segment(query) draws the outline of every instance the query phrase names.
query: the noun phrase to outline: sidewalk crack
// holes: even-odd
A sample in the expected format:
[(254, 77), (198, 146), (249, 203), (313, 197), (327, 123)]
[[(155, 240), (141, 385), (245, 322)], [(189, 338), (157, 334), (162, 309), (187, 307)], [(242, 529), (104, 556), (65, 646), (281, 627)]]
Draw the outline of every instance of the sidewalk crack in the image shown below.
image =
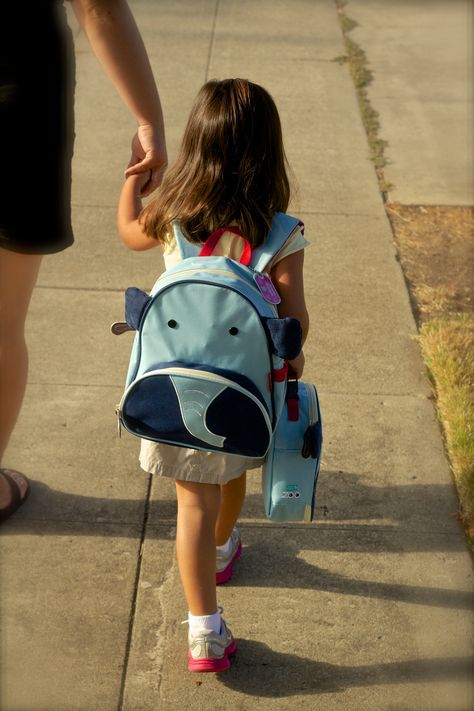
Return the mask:
[(166, 643), (169, 629), (177, 624), (175, 620), (171, 621), (167, 601), (171, 592), (175, 588), (176, 582), (177, 558), (174, 554), (171, 566), (166, 573), (163, 581), (159, 589), (158, 598), (161, 611), (161, 615), (162, 621), (156, 632), (156, 644), (150, 655), (151, 660), (155, 663), (153, 685), (155, 689), (159, 694), (160, 698), (163, 698), (162, 692), (163, 670)]
[(138, 592), (138, 586), (140, 578), (143, 556), (143, 552), (149, 514), (152, 483), (152, 475), (149, 473), (145, 505), (144, 515), (140, 539), (140, 544), (136, 568), (129, 623), (125, 652), (117, 711), (122, 711), (123, 707), (125, 689), (129, 663), (132, 638), (135, 620)]
[(212, 53), (214, 48), (216, 30), (217, 18), (219, 7), (220, 0), (216, 0), (215, 4), (211, 30), (211, 38), (210, 38), (208, 54), (206, 63), (205, 78), (205, 82), (209, 81), (209, 70), (211, 62)]

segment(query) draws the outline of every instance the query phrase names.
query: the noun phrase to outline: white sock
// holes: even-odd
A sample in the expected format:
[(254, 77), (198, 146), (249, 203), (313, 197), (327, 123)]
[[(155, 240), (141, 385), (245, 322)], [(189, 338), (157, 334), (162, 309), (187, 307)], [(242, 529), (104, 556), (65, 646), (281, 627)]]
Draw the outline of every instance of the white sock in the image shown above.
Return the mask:
[(229, 555), (232, 549), (232, 539), (233, 538), (229, 537), (226, 543), (221, 546), (216, 546), (217, 551), (221, 553), (224, 557), (225, 556)]
[(221, 616), (218, 610), (214, 614), (202, 616), (195, 616), (188, 612), (189, 629), (192, 635), (204, 630), (208, 631), (212, 631), (219, 634), (221, 630)]

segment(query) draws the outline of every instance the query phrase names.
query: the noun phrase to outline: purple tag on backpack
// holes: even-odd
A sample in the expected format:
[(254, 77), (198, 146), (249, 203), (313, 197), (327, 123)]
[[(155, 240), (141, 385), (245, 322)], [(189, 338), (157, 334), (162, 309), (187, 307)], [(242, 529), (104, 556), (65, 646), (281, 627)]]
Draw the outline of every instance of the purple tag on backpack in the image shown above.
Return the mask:
[(280, 303), (281, 299), (275, 287), (272, 282), (270, 277), (267, 274), (256, 272), (253, 277), (257, 285), (260, 292), (265, 300), (270, 303), (276, 305)]

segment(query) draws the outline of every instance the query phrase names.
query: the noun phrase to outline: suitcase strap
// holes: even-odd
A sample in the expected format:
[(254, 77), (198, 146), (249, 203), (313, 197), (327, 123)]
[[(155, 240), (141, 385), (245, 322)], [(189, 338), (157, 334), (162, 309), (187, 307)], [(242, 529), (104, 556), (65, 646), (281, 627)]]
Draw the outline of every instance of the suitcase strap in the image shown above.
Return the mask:
[(295, 422), (299, 420), (299, 409), (298, 386), (298, 380), (288, 380), (287, 384), (286, 401), (287, 410), (288, 416), (288, 420)]

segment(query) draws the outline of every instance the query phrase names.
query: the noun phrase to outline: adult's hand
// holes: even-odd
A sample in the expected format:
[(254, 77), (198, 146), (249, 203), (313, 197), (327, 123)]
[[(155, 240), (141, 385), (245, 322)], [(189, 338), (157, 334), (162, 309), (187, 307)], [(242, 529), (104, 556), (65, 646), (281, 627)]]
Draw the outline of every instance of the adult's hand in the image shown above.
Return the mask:
[(163, 133), (160, 127), (156, 127), (150, 124), (145, 124), (138, 127), (137, 131), (132, 140), (132, 154), (125, 175), (127, 177), (145, 172), (150, 172), (150, 178), (141, 188), (140, 195), (144, 196), (148, 195), (156, 189), (160, 184), (167, 165), (167, 156)]

